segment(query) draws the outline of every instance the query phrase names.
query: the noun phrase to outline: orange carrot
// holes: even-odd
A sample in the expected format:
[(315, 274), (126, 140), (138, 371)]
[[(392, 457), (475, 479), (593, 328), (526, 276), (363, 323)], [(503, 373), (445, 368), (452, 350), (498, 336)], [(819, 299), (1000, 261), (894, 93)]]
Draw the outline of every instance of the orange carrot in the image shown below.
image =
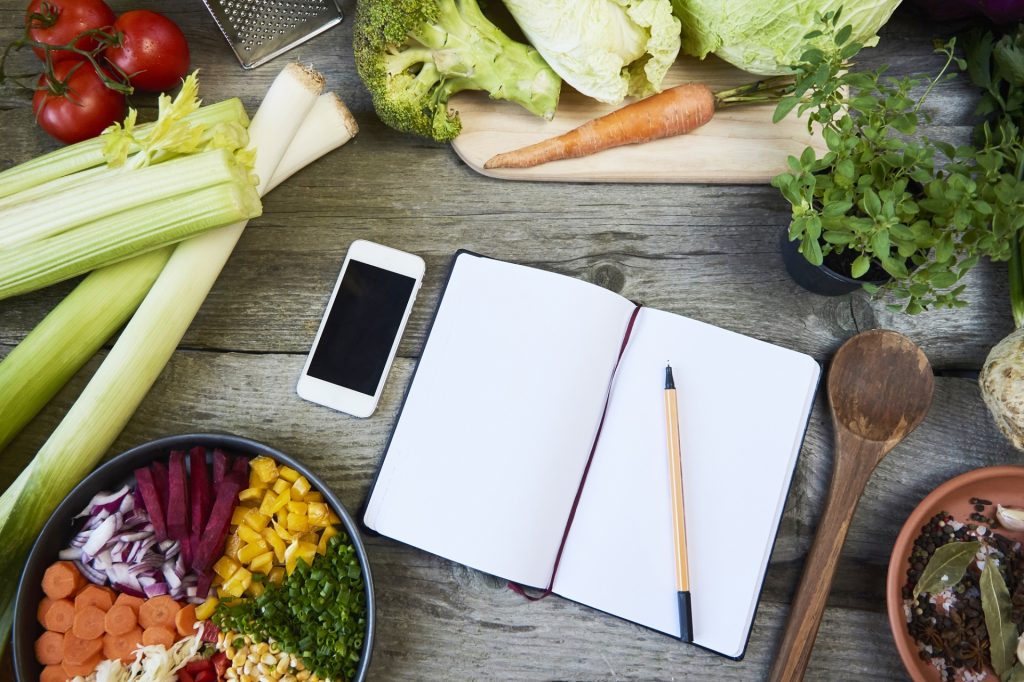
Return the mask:
[(94, 585), (89, 585), (82, 590), (75, 598), (75, 606), (76, 610), (80, 610), (87, 606), (94, 606), (105, 613), (113, 605), (113, 594), (110, 590)]
[(74, 635), (82, 639), (90, 640), (100, 637), (104, 634), (104, 626), (105, 616), (104, 612), (97, 607), (90, 605), (86, 605), (81, 608), (76, 610), (72, 631)]
[(66, 632), (63, 637), (63, 659), (65, 664), (69, 663), (74, 664), (82, 664), (99, 655), (102, 649), (103, 644), (101, 639), (81, 639), (72, 632)]
[(37, 660), (44, 665), (59, 665), (63, 659), (63, 636), (55, 632), (47, 631), (35, 641), (35, 652)]
[(104, 620), (104, 628), (107, 633), (114, 635), (122, 635), (131, 631), (137, 625), (137, 615), (128, 603), (115, 603), (105, 615)]
[(129, 605), (137, 617), (140, 609), (145, 600), (142, 598), (129, 595), (125, 593), (119, 593), (113, 605)]
[(103, 638), (103, 656), (108, 659), (119, 659), (125, 663), (129, 663), (134, 660), (134, 653), (137, 648), (142, 645), (143, 632), (139, 627), (134, 627), (128, 632), (122, 635), (108, 635)]
[(55, 601), (49, 597), (44, 596), (40, 602), (39, 606), (37, 608), (37, 619), (39, 623), (45, 627), (45, 616), (49, 609)]
[(177, 638), (176, 633), (167, 627), (159, 626), (154, 626), (146, 629), (143, 633), (143, 644), (147, 646), (154, 645), (160, 645), (169, 650), (174, 644)]
[(50, 566), (45, 572), (42, 582), (42, 587), (45, 594), (52, 599), (63, 599), (72, 595), (78, 588), (84, 579), (74, 565), (68, 561), (59, 561)]
[(173, 631), (175, 627), (175, 619), (181, 606), (170, 597), (166, 595), (147, 600), (140, 608), (139, 617), (139, 623), (145, 629), (156, 626), (161, 626)]
[(705, 84), (692, 83), (678, 86), (630, 104), (608, 114), (590, 121), (568, 132), (516, 150), (494, 156), (485, 163), (484, 168), (526, 168), (557, 160), (582, 157), (614, 147), (647, 142), (657, 139), (688, 133), (712, 120), (716, 107), (716, 97)]
[(46, 665), (40, 675), (40, 682), (65, 682), (70, 679), (63, 669), (60, 665)]
[(75, 614), (75, 609), (73, 603), (67, 599), (53, 600), (53, 602), (45, 615), (44, 627), (48, 630), (63, 634), (69, 631), (73, 626)]
[(65, 660), (62, 665), (62, 667), (67, 677), (64, 679), (80, 676), (87, 676), (94, 672), (99, 663), (103, 660), (101, 656), (97, 654), (91, 658), (81, 663), (75, 664)]
[(185, 637), (195, 634), (194, 626), (196, 621), (196, 607), (192, 604), (188, 604), (179, 611), (176, 616), (175, 623), (178, 635)]

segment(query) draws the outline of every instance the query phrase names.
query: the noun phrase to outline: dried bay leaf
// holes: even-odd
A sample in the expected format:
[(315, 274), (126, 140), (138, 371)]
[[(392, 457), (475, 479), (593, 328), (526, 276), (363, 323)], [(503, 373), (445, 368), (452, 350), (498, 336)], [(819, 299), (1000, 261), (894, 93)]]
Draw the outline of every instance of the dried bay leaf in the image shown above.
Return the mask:
[(1018, 636), (1016, 625), (1012, 622), (1010, 595), (1004, 579), (990, 557), (986, 562), (979, 581), (984, 618), (990, 641), (990, 657), (993, 670), (1001, 678), (1011, 672), (1016, 660), (1016, 647)]
[(960, 582), (981, 546), (977, 540), (968, 542), (951, 542), (936, 549), (915, 586), (913, 594), (915, 600), (923, 593), (934, 594)]

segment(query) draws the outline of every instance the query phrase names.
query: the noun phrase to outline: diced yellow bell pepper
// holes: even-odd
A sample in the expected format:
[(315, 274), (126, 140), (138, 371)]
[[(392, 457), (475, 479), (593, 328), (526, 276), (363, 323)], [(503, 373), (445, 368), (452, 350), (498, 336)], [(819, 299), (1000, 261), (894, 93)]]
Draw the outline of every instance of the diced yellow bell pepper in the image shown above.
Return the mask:
[(237, 529), (236, 533), (245, 544), (258, 544), (263, 541), (259, 531), (253, 529), (246, 525), (242, 525)]
[(226, 542), (224, 554), (231, 558), (237, 558), (237, 553), (240, 548), (244, 544), (241, 539), (236, 533), (232, 533)]
[(248, 510), (243, 519), (243, 523), (250, 528), (256, 531), (262, 531), (268, 524), (270, 519), (269, 516), (263, 514), (257, 509), (253, 508)]
[(315, 502), (323, 502), (324, 500), (323, 496), (320, 492), (314, 491), (310, 491), (303, 496), (303, 501), (308, 503)]
[(270, 528), (267, 528), (262, 531), (262, 535), (272, 549), (278, 563), (284, 563), (284, 552), (286, 548), (286, 542), (278, 535), (274, 529)]
[(283, 581), (286, 574), (283, 566), (277, 566), (271, 570), (267, 578), (268, 582), (275, 584), (281, 584)]
[(247, 590), (247, 594), (252, 597), (258, 597), (264, 592), (265, 588), (263, 584), (256, 582), (252, 582)]
[(290, 495), (290, 491), (287, 489), (279, 494), (270, 508), (270, 515), (282, 509), (285, 509), (288, 503), (291, 499)]
[(287, 466), (281, 466), (278, 471), (280, 478), (285, 480), (290, 484), (297, 480), (300, 475), (297, 471)]
[(226, 555), (219, 558), (214, 564), (213, 569), (216, 574), (225, 579), (229, 578), (239, 567), (239, 564), (232, 558)]
[(317, 551), (320, 555), (325, 555), (327, 550), (327, 546), (330, 539), (338, 534), (338, 532), (334, 526), (330, 525), (325, 528), (322, 533), (318, 544)]
[(196, 607), (195, 613), (197, 620), (208, 620), (213, 614), (219, 602), (219, 600), (215, 597), (207, 598), (200, 606)]
[(311, 566), (316, 553), (316, 546), (309, 543), (302, 542), (296, 539), (288, 547), (285, 552), (285, 564), (286, 572), (290, 575), (295, 569), (298, 560), (301, 559)]
[(246, 544), (239, 552), (238, 557), (240, 562), (244, 565), (250, 565), (252, 561), (255, 557), (268, 551), (270, 546), (260, 537), (260, 542), (263, 546), (262, 547), (258, 544)]
[(273, 492), (277, 494), (281, 494), (286, 490), (290, 490), (291, 482), (283, 478), (279, 478), (279, 479), (275, 481), (272, 487)]
[(329, 509), (325, 503), (319, 502), (311, 502), (307, 504), (307, 514), (311, 523), (315, 523), (320, 520), (326, 521), (329, 513)]
[(249, 570), (256, 573), (268, 574), (273, 567), (275, 553), (272, 551), (267, 551), (254, 557), (249, 565)]
[(242, 502), (253, 501), (259, 501), (263, 495), (264, 491), (259, 488), (247, 488), (238, 493), (238, 500)]
[(293, 489), (292, 494), (292, 498), (288, 503), (287, 508), (290, 513), (298, 513), (296, 514), (306, 515), (308, 510), (308, 506), (305, 502), (297, 501)]
[(270, 510), (276, 501), (276, 495), (269, 491), (265, 493), (259, 506), (260, 513), (269, 516), (274, 513)]
[(298, 497), (300, 498), (310, 491), (311, 486), (308, 480), (304, 476), (300, 476), (292, 483), (292, 493), (293, 497)]
[(270, 484), (261, 480), (258, 473), (254, 470), (250, 470), (248, 488), (267, 489), (270, 487)]
[(273, 527), (275, 532), (283, 541), (287, 543), (291, 542), (293, 538), (293, 534), (288, 531), (285, 524), (283, 524), (278, 520), (273, 521)]
[(310, 531), (302, 534), (298, 537), (300, 541), (310, 543), (316, 545), (319, 540), (318, 534), (314, 531)]
[(232, 517), (230, 523), (233, 526), (237, 526), (242, 524), (245, 515), (249, 510), (248, 508), (239, 505), (235, 507), (232, 513)]
[(253, 473), (255, 473), (263, 483), (270, 484), (278, 478), (278, 468), (275, 462), (272, 458), (261, 455), (257, 457), (250, 462), (250, 467)]
[(241, 566), (224, 584), (221, 588), (226, 594), (237, 597), (241, 597), (252, 583), (252, 576), (251, 572)]
[(303, 533), (307, 532), (309, 528), (308, 519), (305, 515), (296, 513), (289, 513), (287, 517), (287, 527), (290, 532), (295, 533)]

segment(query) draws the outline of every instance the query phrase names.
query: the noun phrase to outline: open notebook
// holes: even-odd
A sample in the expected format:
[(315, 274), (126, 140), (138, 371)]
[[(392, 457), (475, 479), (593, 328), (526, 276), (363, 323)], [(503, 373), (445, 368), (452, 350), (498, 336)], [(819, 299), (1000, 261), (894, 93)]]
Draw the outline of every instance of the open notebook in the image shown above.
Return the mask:
[(607, 415), (552, 588), (559, 595), (674, 636), (679, 636), (663, 391), (665, 363), (671, 361), (678, 391), (695, 644), (734, 658), (742, 656), (817, 385), (820, 368), (813, 358), (673, 314), (641, 308), (617, 370), (612, 374), (635, 304), (611, 291), (569, 277), (461, 252), (456, 258), (432, 328), (364, 513), (365, 524), (379, 533), (480, 570), (529, 586), (546, 588), (611, 385)]

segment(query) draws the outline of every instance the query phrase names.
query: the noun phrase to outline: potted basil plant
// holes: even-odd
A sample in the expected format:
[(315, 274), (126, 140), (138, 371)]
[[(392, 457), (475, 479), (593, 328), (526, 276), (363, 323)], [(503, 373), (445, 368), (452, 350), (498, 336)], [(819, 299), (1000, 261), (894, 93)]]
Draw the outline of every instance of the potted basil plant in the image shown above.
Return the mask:
[(950, 67), (968, 68), (966, 62), (955, 55), (955, 38), (937, 50), (946, 60), (935, 76), (884, 77), (884, 68), (864, 72), (850, 67), (848, 61), (862, 46), (849, 42), (849, 27), (837, 29), (835, 18), (827, 18), (821, 31), (812, 31), (807, 38), (830, 35), (834, 50), (807, 49), (795, 69), (795, 91), (779, 102), (774, 119), (779, 120), (795, 108), (807, 118), (810, 129), (821, 133), (828, 150), (820, 156), (813, 147), (788, 160), (789, 169), (772, 180), (792, 207), (791, 220), (783, 237), (784, 259), (791, 276), (804, 287), (823, 294), (845, 293), (859, 287), (891, 295), (891, 308), (913, 314), (932, 307), (964, 307), (962, 278), (983, 256), (995, 261), (1008, 260), (1024, 221), (1024, 183), (1004, 170), (1007, 154), (1014, 154), (999, 136), (989, 136), (974, 146), (955, 146), (918, 134), (918, 125), (930, 119), (921, 106), (938, 82), (955, 76)]

